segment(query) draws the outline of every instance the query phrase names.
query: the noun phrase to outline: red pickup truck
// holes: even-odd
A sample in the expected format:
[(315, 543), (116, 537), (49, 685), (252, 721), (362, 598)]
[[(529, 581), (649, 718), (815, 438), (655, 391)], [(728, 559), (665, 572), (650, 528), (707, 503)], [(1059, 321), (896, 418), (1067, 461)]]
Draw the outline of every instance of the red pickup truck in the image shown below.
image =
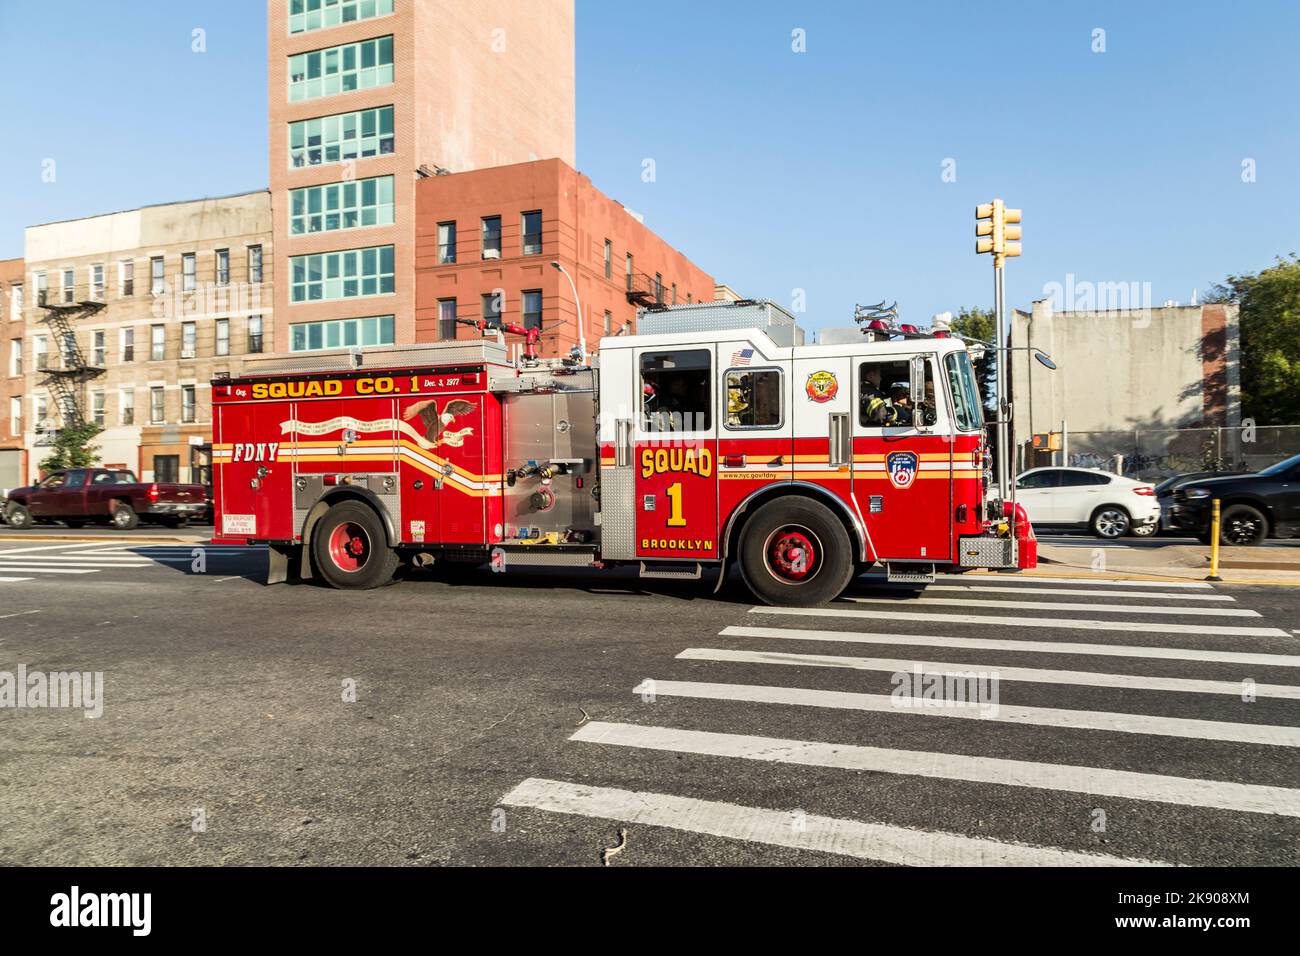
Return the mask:
[(209, 507), (204, 487), (197, 484), (139, 483), (133, 472), (117, 469), (85, 468), (55, 471), (35, 485), (11, 490), (3, 508), (4, 519), (13, 528), (28, 528), (34, 523), (48, 524), (58, 520), (75, 529), (91, 522), (108, 523), (119, 529), (133, 529), (143, 522), (178, 527), (190, 519), (202, 517)]

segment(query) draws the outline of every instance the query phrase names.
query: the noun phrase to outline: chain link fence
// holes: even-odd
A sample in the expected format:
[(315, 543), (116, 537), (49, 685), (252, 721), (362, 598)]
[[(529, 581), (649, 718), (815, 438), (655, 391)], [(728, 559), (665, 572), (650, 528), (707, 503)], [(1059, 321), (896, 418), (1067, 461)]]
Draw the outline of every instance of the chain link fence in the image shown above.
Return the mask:
[(1245, 426), (1234, 428), (1139, 429), (1105, 431), (1069, 432), (1067, 464), (1071, 466), (1097, 468), (1145, 481), (1155, 481), (1180, 473), (1203, 471), (1254, 472), (1300, 452), (1300, 425), (1284, 426)]

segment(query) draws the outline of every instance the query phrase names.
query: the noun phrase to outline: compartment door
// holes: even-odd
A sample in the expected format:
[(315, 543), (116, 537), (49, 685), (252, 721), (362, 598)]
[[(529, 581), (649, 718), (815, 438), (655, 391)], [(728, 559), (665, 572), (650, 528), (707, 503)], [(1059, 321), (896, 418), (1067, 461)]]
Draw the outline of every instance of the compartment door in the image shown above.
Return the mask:
[(215, 489), (221, 517), (216, 533), (223, 536), (285, 541), (294, 538), (292, 485), (294, 438), (291, 427), (286, 431), (281, 427), (293, 420), (291, 405), (276, 402), (264, 404), (230, 404), (221, 406), (215, 436)]

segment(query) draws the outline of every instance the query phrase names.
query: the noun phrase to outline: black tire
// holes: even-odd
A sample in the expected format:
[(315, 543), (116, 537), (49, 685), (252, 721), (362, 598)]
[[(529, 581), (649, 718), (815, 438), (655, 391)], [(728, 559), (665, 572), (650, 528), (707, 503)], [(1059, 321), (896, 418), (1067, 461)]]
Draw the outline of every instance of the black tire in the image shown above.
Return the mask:
[(1123, 507), (1115, 505), (1103, 505), (1095, 510), (1090, 520), (1090, 527), (1096, 536), (1108, 540), (1117, 540), (1127, 534), (1132, 524), (1130, 515)]
[(747, 585), (759, 600), (774, 606), (808, 607), (827, 603), (840, 595), (853, 577), (855, 565), (852, 543), (842, 523), (826, 506), (806, 498), (786, 497), (768, 503), (759, 508), (744, 526), (739, 547), (741, 569)]
[(1225, 546), (1256, 546), (1262, 544), (1268, 538), (1269, 528), (1267, 517), (1257, 508), (1244, 504), (1235, 504), (1227, 507), (1221, 515), (1220, 536), (1221, 543)]
[(312, 537), (312, 556), (319, 575), (333, 588), (360, 590), (377, 588), (390, 584), (400, 563), (399, 555), (387, 543), (385, 529), (378, 515), (368, 506), (356, 501), (345, 501), (332, 506), (316, 524)]
[(140, 518), (131, 506), (123, 502), (116, 502), (113, 508), (112, 515), (112, 526), (118, 530), (132, 530), (138, 527)]
[(32, 516), (26, 507), (17, 503), (10, 503), (5, 513), (6, 520), (9, 526), (18, 529), (26, 529), (31, 527), (33, 523)]

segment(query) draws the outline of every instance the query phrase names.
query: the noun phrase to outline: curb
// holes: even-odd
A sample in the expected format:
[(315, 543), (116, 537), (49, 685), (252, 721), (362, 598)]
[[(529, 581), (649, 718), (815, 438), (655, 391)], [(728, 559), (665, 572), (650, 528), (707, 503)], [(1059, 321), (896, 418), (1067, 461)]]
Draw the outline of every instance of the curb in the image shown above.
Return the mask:
[(0, 534), (0, 541), (70, 543), (128, 542), (135, 544), (188, 544), (201, 545), (209, 543), (209, 538), (152, 537), (132, 536), (114, 536), (40, 535)]
[[(1059, 577), (1098, 582), (1104, 582), (1110, 580), (1122, 580), (1164, 582), (1204, 581), (1205, 577), (1198, 573), (1183, 576), (1168, 574), (1162, 575), (1138, 572), (1128, 572), (1117, 570), (1106, 572), (1104, 576), (1091, 573), (1081, 573), (1068, 565), (1054, 565), (1053, 567), (1019, 572), (1018, 577)], [(1215, 582), (1216, 586), (1239, 585), (1291, 588), (1300, 588), (1300, 581), (1282, 581), (1262, 579), (1238, 579)]]

